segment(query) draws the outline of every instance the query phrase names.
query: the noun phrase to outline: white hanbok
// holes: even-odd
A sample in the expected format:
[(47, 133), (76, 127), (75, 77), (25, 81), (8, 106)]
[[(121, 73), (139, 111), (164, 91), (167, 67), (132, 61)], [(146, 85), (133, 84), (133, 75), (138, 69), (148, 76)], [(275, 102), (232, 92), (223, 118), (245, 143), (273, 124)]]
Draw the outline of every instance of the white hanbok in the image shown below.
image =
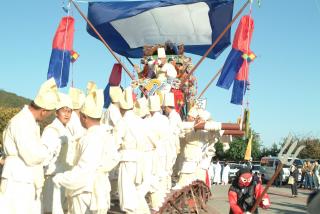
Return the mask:
[(41, 212), (40, 197), (44, 180), (42, 163), (51, 156), (54, 145), (43, 145), (40, 139), (40, 128), (34, 117), (30, 111), (28, 106), (25, 106), (22, 110), (9, 121), (8, 125), (3, 134), (3, 147), (6, 155), (6, 159), (3, 167), (0, 191), (1, 202), (0, 207), (1, 213), (6, 214), (37, 214)]
[(103, 126), (96, 125), (89, 128), (79, 144), (79, 155), (77, 155), (76, 165), (70, 170), (56, 175), (53, 179), (54, 182), (64, 187), (69, 191), (72, 198), (72, 207), (71, 214), (103, 213), (107, 212), (110, 206), (110, 184), (108, 176), (108, 172), (119, 162), (119, 156), (113, 142), (113, 137), (107, 132)]
[(215, 165), (214, 172), (214, 177), (213, 182), (217, 184), (220, 184), (221, 182), (221, 166), (219, 162), (218, 161)]
[(120, 147), (120, 154), (119, 173), (118, 182), (119, 194), (120, 206), (121, 210), (127, 213), (136, 213), (147, 214), (150, 212), (144, 195), (138, 190), (138, 186), (142, 184), (143, 172), (142, 168), (143, 164), (143, 158), (142, 154), (146, 143), (145, 133), (140, 131), (144, 124), (143, 120), (134, 113), (133, 110), (128, 110), (117, 124), (115, 127), (114, 132), (115, 138), (117, 143)]
[(222, 177), (222, 183), (224, 184), (228, 184), (229, 179), (230, 167), (231, 166), (227, 165), (223, 168)]
[(51, 177), (58, 173), (61, 173), (71, 168), (71, 166), (67, 164), (67, 157), (69, 153), (74, 155), (74, 151), (69, 150), (73, 150), (72, 141), (72, 137), (70, 132), (68, 128), (66, 127), (56, 118), (55, 120), (44, 129), (41, 139), (43, 143), (48, 144), (56, 144), (57, 146), (55, 149), (53, 158), (46, 163), (45, 164), (45, 173), (46, 177), (43, 190), (43, 209), (44, 213), (50, 212), (54, 211), (53, 206), (59, 206), (59, 209), (62, 203), (65, 210), (67, 209), (67, 205), (66, 200), (64, 188), (60, 189), (60, 197), (61, 201), (55, 201), (55, 198), (53, 198), (54, 190), (54, 185)]

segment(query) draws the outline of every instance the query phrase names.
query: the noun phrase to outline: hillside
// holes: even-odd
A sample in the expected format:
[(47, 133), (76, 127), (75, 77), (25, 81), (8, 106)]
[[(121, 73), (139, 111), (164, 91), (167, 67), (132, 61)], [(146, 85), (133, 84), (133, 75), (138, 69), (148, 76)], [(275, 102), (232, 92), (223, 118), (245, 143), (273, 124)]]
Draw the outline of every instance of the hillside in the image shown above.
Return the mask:
[[(6, 91), (0, 89), (0, 148), (1, 150), (2, 140), (2, 133), (10, 119), (21, 110), (25, 104), (30, 104), (31, 100), (15, 94), (10, 92), (6, 92)], [(54, 114), (53, 114), (40, 123), (41, 132), (42, 131), (44, 127), (50, 123), (51, 123), (55, 116)]]
[(28, 99), (10, 92), (6, 92), (6, 91), (0, 89), (0, 107), (9, 108), (20, 108), (24, 106), (26, 104), (28, 104), (32, 101)]

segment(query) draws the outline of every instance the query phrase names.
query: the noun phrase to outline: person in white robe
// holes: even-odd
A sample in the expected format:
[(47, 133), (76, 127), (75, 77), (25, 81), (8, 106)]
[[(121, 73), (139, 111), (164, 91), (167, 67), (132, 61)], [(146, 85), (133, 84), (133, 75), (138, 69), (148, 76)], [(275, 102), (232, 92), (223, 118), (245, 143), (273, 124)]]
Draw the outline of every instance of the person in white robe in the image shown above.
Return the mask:
[(103, 126), (100, 126), (100, 121), (102, 114), (104, 97), (103, 96), (103, 91), (99, 89), (94, 89), (89, 92), (86, 98), (85, 102), (81, 109), (80, 116), (81, 124), (87, 129), (79, 144), (79, 151), (78, 160), (76, 160), (76, 164), (72, 169), (65, 172), (56, 174), (57, 175), (52, 178), (56, 188), (63, 187), (67, 189), (72, 198), (72, 209), (68, 213), (75, 214), (86, 214), (107, 213), (110, 206), (110, 184), (108, 176), (108, 172), (118, 163), (119, 158), (116, 147), (114, 145), (114, 139), (112, 135), (105, 130)]
[(102, 116), (101, 121), (102, 124), (107, 124), (112, 127), (116, 127), (115, 126), (121, 118), (122, 117), (120, 112), (119, 103), (122, 93), (122, 89), (118, 86), (111, 86), (110, 89), (109, 93), (111, 100), (111, 102), (109, 106)]
[(168, 182), (168, 187), (169, 191), (172, 187), (172, 179), (173, 167), (176, 161), (177, 157), (177, 156), (180, 152), (180, 138), (182, 130), (182, 121), (180, 115), (176, 112), (175, 107), (174, 94), (172, 93), (166, 93), (164, 96), (164, 101), (163, 103), (164, 111), (168, 117), (169, 120), (169, 124), (172, 135), (170, 143), (170, 147), (168, 155), (170, 155), (170, 160), (171, 162), (169, 168)]
[(119, 167), (118, 183), (120, 207), (125, 213), (138, 213), (145, 214), (150, 213), (148, 205), (143, 194), (138, 190), (138, 186), (142, 183), (142, 174), (143, 159), (142, 155), (146, 144), (146, 138), (142, 128), (144, 124), (142, 119), (134, 113), (133, 108), (134, 107), (132, 93), (132, 88), (130, 86), (124, 90), (123, 96), (120, 100), (120, 110), (122, 117), (116, 125), (114, 130), (114, 134), (117, 145), (119, 145), (120, 160)]
[(31, 104), (24, 106), (24, 108), (10, 120), (3, 134), (3, 146), (6, 157), (3, 169), (0, 190), (0, 209), (2, 214), (39, 214), (41, 211), (41, 203), (40, 198), (44, 180), (43, 171), (43, 162), (51, 157), (56, 145), (52, 144), (42, 144), (40, 136), (40, 128), (38, 122), (42, 121), (52, 114), (59, 100), (57, 87), (54, 79), (52, 78), (41, 85), (39, 92)]
[(72, 101), (73, 112), (72, 110), (72, 112), (70, 121), (68, 123), (68, 128), (72, 134), (73, 140), (74, 143), (78, 143), (80, 139), (84, 134), (85, 132), (85, 128), (81, 125), (80, 118), (80, 110), (85, 100), (85, 95), (80, 89), (72, 87), (70, 87), (69, 91), (69, 95)]
[(218, 160), (216, 164), (215, 163), (214, 175), (214, 179), (213, 181), (215, 185), (217, 185), (221, 183), (221, 166)]
[[(122, 89), (118, 86), (110, 86), (110, 89), (109, 94), (111, 99), (111, 103), (107, 109), (103, 114), (102, 118), (101, 119), (101, 124), (103, 124), (110, 127), (112, 133), (114, 128), (119, 121), (122, 117), (120, 112), (119, 103), (120, 99), (122, 96)], [(117, 199), (119, 198), (118, 193), (118, 166), (116, 166), (109, 174), (110, 181), (111, 185), (111, 198), (113, 199)]]
[(67, 210), (67, 206), (64, 189), (60, 190), (61, 197), (61, 201), (55, 201), (54, 202), (55, 198), (53, 198), (54, 185), (52, 181), (52, 177), (57, 173), (60, 173), (70, 169), (71, 166), (67, 163), (67, 155), (71, 148), (72, 150), (72, 136), (70, 131), (67, 127), (67, 123), (70, 121), (72, 110), (72, 103), (71, 98), (67, 95), (59, 92), (59, 98), (60, 100), (56, 108), (56, 117), (52, 123), (45, 127), (41, 137), (43, 143), (48, 144), (53, 144), (58, 146), (55, 149), (53, 158), (46, 163), (45, 164), (45, 181), (43, 189), (43, 200), (42, 207), (44, 213), (53, 213), (53, 205), (63, 203), (64, 210)]
[(155, 142), (155, 137), (153, 132), (152, 131), (150, 122), (149, 117), (150, 117), (150, 113), (148, 109), (148, 103), (147, 98), (143, 97), (138, 99), (137, 99), (134, 106), (134, 111), (136, 115), (143, 119), (144, 124), (141, 128), (140, 132), (145, 133), (147, 138), (145, 139), (147, 140), (145, 145), (144, 148), (142, 156), (143, 160), (142, 173), (142, 182), (137, 188), (138, 190), (141, 194), (142, 195), (146, 196), (147, 193), (151, 191), (151, 186), (153, 178), (152, 169), (152, 160), (155, 154), (156, 145)]
[[(204, 139), (202, 150), (202, 158), (200, 162), (199, 166), (197, 170), (197, 179), (204, 181), (210, 188), (211, 184), (209, 177), (209, 172), (208, 172), (212, 158), (215, 156), (215, 143), (217, 143), (220, 138), (222, 133), (219, 128), (213, 127), (204, 126), (203, 129), (198, 130), (199, 131), (201, 130), (202, 133), (207, 135)], [(199, 115), (199, 120), (195, 123), (199, 124), (201, 122), (205, 123), (209, 123), (213, 122), (211, 118), (211, 114), (207, 111), (203, 109), (199, 109), (198, 111)]]
[(226, 162), (224, 168), (223, 167), (222, 178), (222, 185), (227, 185), (229, 181), (229, 179), (230, 167), (228, 162)]
[(172, 168), (170, 152), (172, 135), (171, 133), (169, 119), (165, 116), (160, 113), (161, 109), (160, 102), (160, 98), (157, 94), (149, 97), (148, 104), (149, 110), (152, 116), (150, 118), (150, 127), (155, 135), (155, 139), (156, 149), (155, 154), (153, 158), (153, 179), (151, 195), (151, 206), (153, 211), (158, 211), (163, 202), (166, 195), (170, 191), (168, 188), (168, 177)]
[[(173, 189), (180, 189), (186, 185), (190, 184), (193, 180), (196, 170), (198, 162), (201, 156), (201, 150), (202, 142), (199, 146), (195, 138), (190, 140), (190, 137), (195, 136), (194, 127), (194, 123), (198, 116), (198, 112), (196, 108), (191, 108), (188, 113), (187, 121), (183, 121), (182, 126), (182, 131), (183, 133), (181, 141), (181, 148), (183, 148), (177, 159), (178, 163), (174, 164), (179, 167), (178, 172), (179, 178), (177, 183)], [(195, 145), (191, 144), (195, 141)], [(181, 167), (178, 166), (181, 165)]]

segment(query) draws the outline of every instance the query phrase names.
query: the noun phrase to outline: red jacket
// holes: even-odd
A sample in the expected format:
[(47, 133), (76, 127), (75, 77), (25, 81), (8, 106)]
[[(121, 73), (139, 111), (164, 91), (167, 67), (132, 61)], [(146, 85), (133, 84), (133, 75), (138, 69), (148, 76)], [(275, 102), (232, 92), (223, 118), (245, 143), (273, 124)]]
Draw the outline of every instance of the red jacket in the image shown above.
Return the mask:
[[(264, 189), (262, 185), (259, 183), (255, 185), (253, 184), (251, 188), (253, 188), (252, 191), (254, 191), (254, 198), (251, 199), (253, 199), (252, 202), (253, 203), (251, 207), (247, 207), (247, 209), (245, 209), (246, 206), (240, 201), (239, 200), (241, 196), (241, 190), (239, 187), (231, 186), (229, 191), (228, 195), (230, 206), (230, 213), (237, 214), (242, 214), (247, 211), (251, 212), (250, 211), (250, 210), (254, 203), (256, 199), (260, 196)], [(260, 207), (265, 209), (270, 207), (270, 200), (268, 194), (264, 194), (263, 198), (259, 205)], [(251, 194), (249, 189), (249, 191), (248, 194)], [(250, 187), (248, 187), (246, 188), (250, 189)], [(253, 196), (251, 195), (250, 195), (251, 197)]]

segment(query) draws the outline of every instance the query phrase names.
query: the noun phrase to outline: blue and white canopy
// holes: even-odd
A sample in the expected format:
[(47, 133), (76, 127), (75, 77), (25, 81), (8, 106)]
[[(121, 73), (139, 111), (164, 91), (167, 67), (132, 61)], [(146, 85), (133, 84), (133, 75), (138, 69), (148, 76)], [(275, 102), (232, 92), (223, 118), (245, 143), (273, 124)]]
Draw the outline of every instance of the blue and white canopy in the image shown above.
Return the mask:
[[(93, 2), (89, 3), (88, 12), (88, 18), (106, 41), (114, 51), (121, 55), (132, 58), (139, 58), (143, 56), (143, 45), (163, 44), (168, 41), (178, 44), (184, 44), (185, 52), (200, 55), (204, 54), (232, 19), (233, 7), (233, 0), (156, 0), (154, 1), (129, 1)], [(208, 56), (214, 59), (230, 44), (230, 31), (228, 31)], [(97, 36), (91, 28), (87, 25), (87, 30), (89, 34), (97, 38)]]

